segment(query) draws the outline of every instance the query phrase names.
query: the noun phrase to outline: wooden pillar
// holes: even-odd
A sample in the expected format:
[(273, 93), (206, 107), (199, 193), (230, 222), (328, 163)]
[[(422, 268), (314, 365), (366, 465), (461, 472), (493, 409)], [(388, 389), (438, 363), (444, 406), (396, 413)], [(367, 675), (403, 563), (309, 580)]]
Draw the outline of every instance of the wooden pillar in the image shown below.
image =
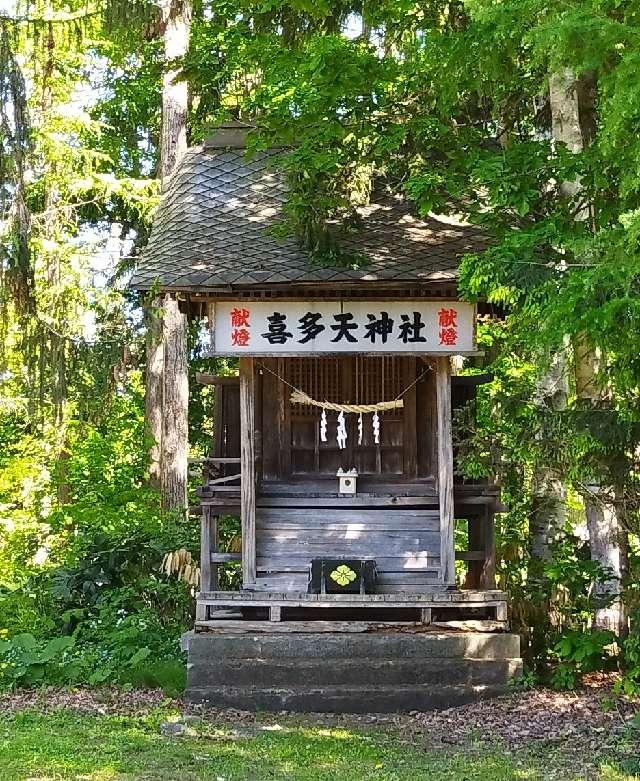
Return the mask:
[(186, 510), (187, 503), (188, 447), (188, 374), (186, 316), (180, 311), (178, 299), (170, 293), (164, 297), (163, 308), (164, 378), (163, 385), (163, 422), (161, 445), (161, 491), (162, 505), (165, 510)]
[(215, 511), (210, 507), (205, 505), (202, 509), (201, 526), (201, 591), (206, 592), (215, 591), (217, 587), (217, 563), (212, 565), (212, 553), (217, 552), (217, 516)]
[(496, 562), (495, 539), (495, 516), (493, 510), (486, 506), (484, 514), (484, 521), (483, 540), (485, 557), (480, 575), (480, 588), (486, 590), (491, 590), (496, 588)]
[(255, 516), (256, 512), (256, 473), (254, 431), (255, 419), (255, 385), (254, 362), (252, 358), (241, 358), (239, 362), (240, 386), (241, 488), (242, 571), (243, 588), (254, 589), (256, 578)]
[[(482, 516), (469, 514), (468, 519), (468, 551), (484, 551), (484, 526)], [(465, 588), (476, 589), (480, 587), (481, 576), (484, 562), (480, 560), (469, 560), (468, 565), (468, 570), (465, 582)]]
[(445, 585), (455, 585), (454, 503), (452, 423), (451, 400), (450, 361), (448, 356), (436, 358), (437, 433), (438, 447), (438, 487), (440, 518), (441, 546), (441, 567), (442, 579)]

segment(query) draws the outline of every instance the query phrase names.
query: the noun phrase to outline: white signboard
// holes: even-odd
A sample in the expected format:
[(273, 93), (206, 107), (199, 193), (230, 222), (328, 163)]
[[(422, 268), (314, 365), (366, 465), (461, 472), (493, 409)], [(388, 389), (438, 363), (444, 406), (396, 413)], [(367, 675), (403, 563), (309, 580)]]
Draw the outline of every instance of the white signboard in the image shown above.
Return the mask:
[(472, 304), (453, 301), (428, 301), (416, 299), (400, 301), (286, 301), (280, 300), (262, 301), (216, 302), (208, 352), (214, 355), (232, 356), (253, 355), (298, 355), (344, 353), (433, 353), (455, 354), (473, 351), (475, 347), (475, 308)]

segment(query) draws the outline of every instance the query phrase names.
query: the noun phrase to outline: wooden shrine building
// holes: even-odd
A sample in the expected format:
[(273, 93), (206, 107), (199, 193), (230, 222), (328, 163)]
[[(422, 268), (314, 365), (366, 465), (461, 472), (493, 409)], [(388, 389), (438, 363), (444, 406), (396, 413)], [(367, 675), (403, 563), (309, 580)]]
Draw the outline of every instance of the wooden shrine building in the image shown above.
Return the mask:
[[(279, 150), (245, 155), (246, 127), (228, 124), (201, 147), (189, 150), (171, 179), (157, 212), (150, 240), (132, 283), (135, 288), (175, 293), (187, 314), (203, 320), (209, 354), (239, 358), (237, 377), (199, 376), (199, 381), (215, 385), (215, 431), (201, 492), (201, 587), (197, 599), (196, 632), (190, 640), (190, 688), (205, 699), (247, 705), (243, 697), (218, 694), (229, 682), (214, 687), (215, 674), (204, 665), (198, 634), (220, 642), (220, 633), (264, 632), (272, 639), (279, 632), (341, 632), (350, 637), (375, 623), (414, 627), (468, 620), (493, 629), (506, 629), (506, 595), (495, 588), (493, 518), (500, 507), (498, 486), (464, 481), (456, 472), (451, 410), (472, 398), (483, 377), (451, 376), (451, 357), (476, 355), (474, 306), (458, 299), (456, 282), (460, 257), (485, 246), (477, 230), (456, 220), (437, 217), (419, 220), (401, 198), (379, 191), (360, 212), (360, 225), (341, 236), (341, 247), (360, 263), (331, 267), (314, 263), (293, 237), (277, 238), (273, 229), (281, 219), (287, 188), (275, 165)], [(229, 513), (241, 516), (242, 552), (219, 551), (216, 519)], [(240, 559), (243, 583), (237, 592), (218, 589), (217, 567)], [(455, 519), (468, 522), (468, 549), (455, 551)], [(511, 641), (502, 685), (518, 664), (517, 637)], [(282, 707), (284, 701), (271, 694), (253, 702), (261, 707)], [(462, 587), (456, 586), (456, 560), (467, 562)], [(216, 646), (211, 655), (235, 653)], [(476, 647), (498, 642), (496, 634)], [(318, 709), (354, 709), (352, 704)], [(396, 709), (385, 700), (378, 709)], [(311, 707), (303, 697), (298, 706)]]

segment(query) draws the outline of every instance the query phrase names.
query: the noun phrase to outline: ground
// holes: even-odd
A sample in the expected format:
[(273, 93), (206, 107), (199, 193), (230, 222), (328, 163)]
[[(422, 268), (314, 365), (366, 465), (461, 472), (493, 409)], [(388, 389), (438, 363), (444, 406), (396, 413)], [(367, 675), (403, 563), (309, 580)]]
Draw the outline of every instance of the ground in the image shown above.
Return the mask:
[(399, 716), (335, 716), (250, 713), (225, 710), (205, 713), (176, 700), (165, 700), (160, 693), (116, 690), (63, 692), (48, 689), (0, 697), (0, 781), (258, 781), (294, 779), (298, 781), (415, 781), (420, 778), (435, 781), (579, 780), (628, 781), (640, 778), (640, 717), (635, 706), (614, 696), (608, 681), (598, 681), (577, 693), (558, 694), (543, 690), (515, 694), (496, 700), (435, 713), (415, 713)]

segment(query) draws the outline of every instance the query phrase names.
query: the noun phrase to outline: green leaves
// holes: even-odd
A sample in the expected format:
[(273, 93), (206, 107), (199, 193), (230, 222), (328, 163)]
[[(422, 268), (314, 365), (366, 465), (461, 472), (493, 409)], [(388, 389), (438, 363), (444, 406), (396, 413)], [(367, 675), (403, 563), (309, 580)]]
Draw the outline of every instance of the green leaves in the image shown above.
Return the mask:
[(38, 640), (31, 633), (21, 633), (8, 640), (0, 641), (0, 685), (32, 685), (43, 680), (48, 674), (52, 674), (55, 681), (55, 672), (54, 667), (60, 663), (66, 650), (74, 647), (74, 638), (66, 636), (55, 637), (44, 643)]

